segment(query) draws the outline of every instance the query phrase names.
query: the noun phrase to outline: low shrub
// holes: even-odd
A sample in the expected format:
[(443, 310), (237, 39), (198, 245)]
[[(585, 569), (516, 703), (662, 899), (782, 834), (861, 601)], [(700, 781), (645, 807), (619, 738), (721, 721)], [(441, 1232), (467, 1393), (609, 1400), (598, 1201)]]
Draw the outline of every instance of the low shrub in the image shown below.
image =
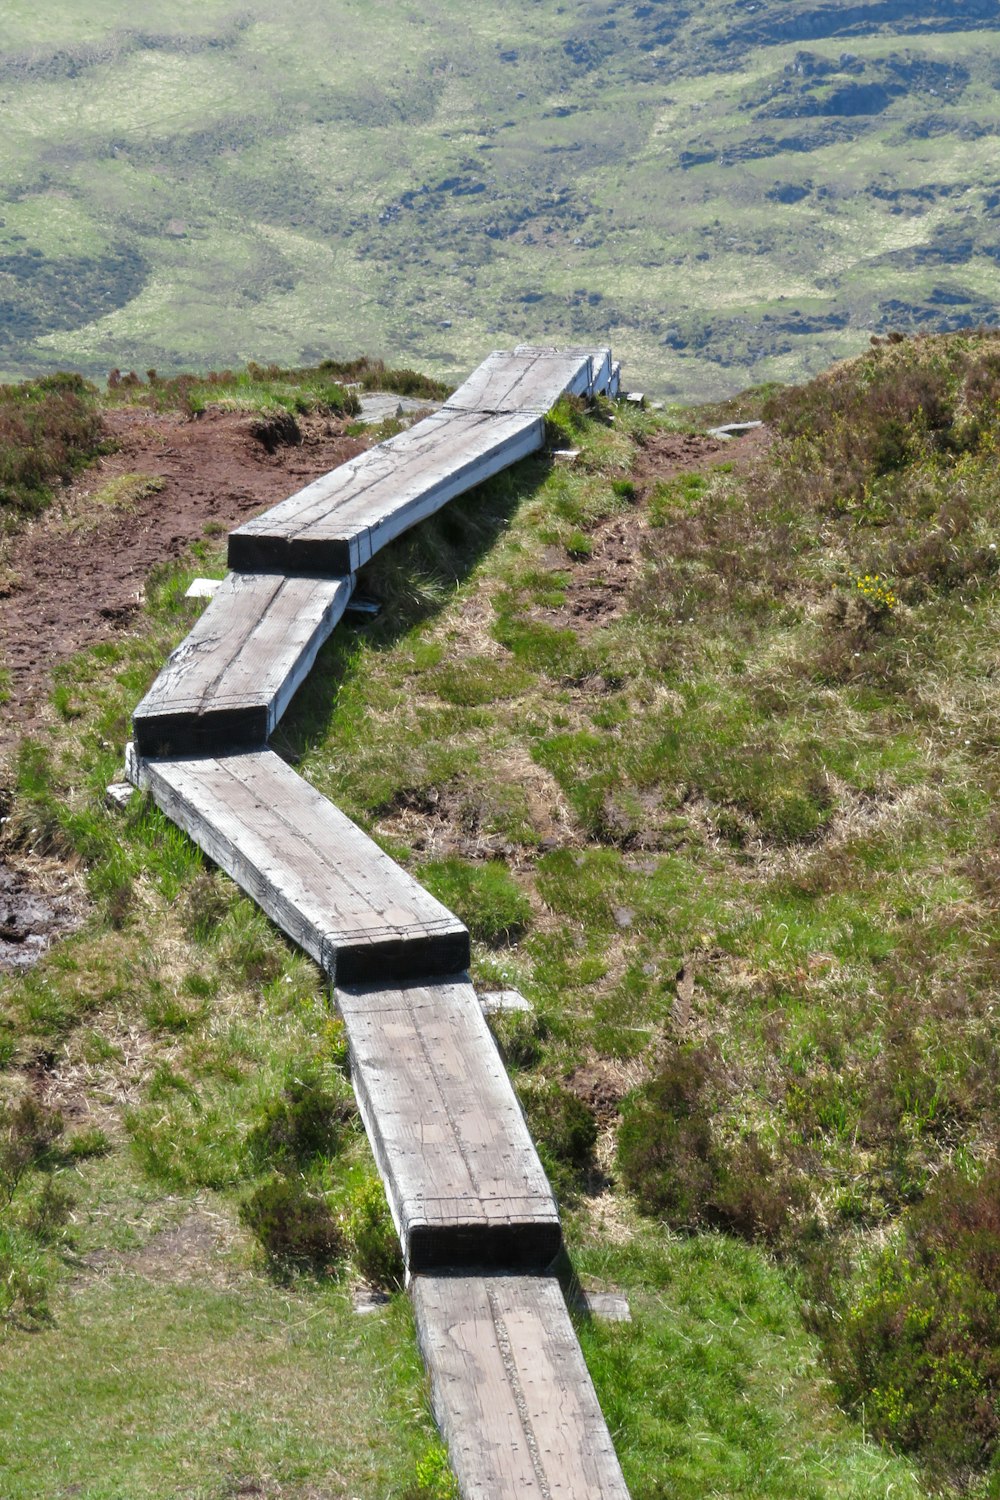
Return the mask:
[(975, 1180), (949, 1169), (940, 1174), (921, 1203), (908, 1213), (899, 1242), (882, 1252), (854, 1283), (839, 1316), (830, 1319), (826, 1332), (835, 1378), (844, 1400), (864, 1413), (873, 1430), (889, 1442), (919, 1455), (936, 1473), (958, 1479), (965, 1470), (986, 1467), (1000, 1451), (1000, 1162), (994, 1161)]
[(302, 442), (302, 433), (294, 414), (282, 408), (264, 413), (250, 423), (250, 433), (268, 454), (274, 454), (281, 446), (299, 446)]
[(67, 480), (77, 469), (96, 456), (102, 444), (102, 424), (95, 387), (76, 374), (62, 373), (14, 385), (0, 385), (0, 530), (23, 516), (37, 514), (49, 500), (49, 486), (56, 480)]
[(316, 1062), (310, 1059), (291, 1066), (282, 1094), (270, 1103), (263, 1116), (247, 1135), (245, 1149), (249, 1165), (256, 1171), (271, 1168), (291, 1173), (318, 1158), (335, 1154), (341, 1145), (345, 1131), (355, 1120), (357, 1112), (352, 1095), (333, 1089)]
[(348, 1246), (344, 1230), (332, 1214), (325, 1196), (302, 1177), (274, 1173), (254, 1190), (240, 1207), (240, 1220), (257, 1238), (273, 1268), (283, 1271), (299, 1269), (331, 1273), (347, 1258)]
[(730, 1144), (719, 1140), (714, 1129), (717, 1059), (705, 1049), (675, 1044), (663, 1059), (654, 1078), (624, 1101), (617, 1145), (618, 1166), (625, 1183), (635, 1195), (642, 1212), (659, 1217), (673, 1228), (689, 1231), (709, 1227), (772, 1243), (781, 1238), (798, 1195), (792, 1183), (782, 1180), (771, 1156), (753, 1136)]
[(598, 1131), (595, 1113), (579, 1098), (555, 1080), (540, 1085), (521, 1088), (520, 1096), (531, 1133), (553, 1186), (560, 1197), (571, 1199), (581, 1185), (585, 1175), (593, 1166)]
[(544, 1044), (549, 1039), (550, 1029), (546, 1020), (533, 1011), (505, 1011), (499, 1010), (489, 1016), (489, 1026), (507, 1068), (528, 1069), (538, 1063), (542, 1056)]
[(75, 1200), (57, 1174), (63, 1125), (63, 1117), (29, 1093), (12, 1103), (0, 1105), (0, 1320), (22, 1327), (38, 1327), (49, 1320), (49, 1291), (59, 1268), (56, 1252), (66, 1239), (66, 1228)]
[(397, 1287), (402, 1284), (404, 1273), (403, 1258), (399, 1241), (381, 1182), (375, 1177), (366, 1177), (351, 1189), (345, 1211), (344, 1220), (354, 1262), (365, 1279), (378, 1286)]
[(597, 1139), (597, 1122), (593, 1111), (574, 1094), (557, 1082), (551, 1081), (540, 1087), (527, 1090), (521, 1096), (533, 1135), (549, 1154), (572, 1168), (582, 1171), (592, 1164), (594, 1147)]
[(31, 1170), (51, 1162), (53, 1150), (63, 1130), (63, 1117), (37, 1100), (33, 1094), (27, 1093), (14, 1104), (0, 1108), (0, 1206), (9, 1206), (23, 1181)]

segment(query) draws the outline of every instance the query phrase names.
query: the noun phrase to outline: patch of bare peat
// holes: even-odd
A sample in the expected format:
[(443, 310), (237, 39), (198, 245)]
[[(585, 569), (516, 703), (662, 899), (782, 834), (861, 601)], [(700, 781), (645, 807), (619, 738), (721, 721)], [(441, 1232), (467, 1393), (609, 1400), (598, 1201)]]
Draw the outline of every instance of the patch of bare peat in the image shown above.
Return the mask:
[(0, 972), (24, 971), (42, 956), (54, 940), (75, 931), (82, 919), (82, 905), (72, 875), (41, 869), (36, 880), (29, 872), (15, 868), (0, 859)]

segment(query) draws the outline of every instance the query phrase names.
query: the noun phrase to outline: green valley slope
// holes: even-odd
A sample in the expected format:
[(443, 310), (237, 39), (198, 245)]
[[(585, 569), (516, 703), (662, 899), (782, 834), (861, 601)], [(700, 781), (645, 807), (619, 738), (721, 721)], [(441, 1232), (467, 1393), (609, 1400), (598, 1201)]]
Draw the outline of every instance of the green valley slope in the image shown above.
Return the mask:
[(299, 362), (364, 348), (452, 376), (470, 368), (488, 347), (520, 340), (611, 340), (628, 355), (630, 380), (671, 395), (712, 397), (760, 380), (798, 378), (863, 345), (872, 330), (955, 327), (993, 320), (1000, 239), (1000, 172), (997, 167), (1000, 7), (995, 0), (932, 0), (917, 11), (894, 0), (782, 0), (704, 5), (483, 0), (472, 14), (455, 0), (332, 4), (177, 0), (166, 19), (152, 0), (95, 0), (84, 9), (59, 0), (42, 8), (13, 0), (5, 8), (0, 87), (7, 123), (0, 163), (0, 371), (10, 375), (67, 365), (100, 374), (116, 363), (170, 370), (260, 358)]

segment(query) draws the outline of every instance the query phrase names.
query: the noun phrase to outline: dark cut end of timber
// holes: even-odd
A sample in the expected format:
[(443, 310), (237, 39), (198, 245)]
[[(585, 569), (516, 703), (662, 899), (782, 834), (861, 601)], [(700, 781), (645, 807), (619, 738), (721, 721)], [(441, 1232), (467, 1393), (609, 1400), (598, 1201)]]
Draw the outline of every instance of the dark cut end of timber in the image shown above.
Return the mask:
[(408, 1240), (408, 1267), (412, 1274), (463, 1270), (467, 1272), (504, 1270), (527, 1273), (546, 1271), (562, 1249), (561, 1224), (557, 1221), (483, 1225), (479, 1223), (442, 1225), (415, 1225), (411, 1227)]
[(452, 929), (405, 939), (374, 940), (362, 947), (339, 946), (336, 942), (324, 944), (320, 964), (333, 983), (339, 985), (362, 985), (411, 979), (414, 974), (447, 974), (467, 969), (471, 961), (471, 946), (468, 931)]
[(168, 712), (146, 715), (137, 710), (133, 720), (134, 743), (141, 758), (169, 758), (202, 754), (213, 755), (235, 750), (263, 747), (268, 737), (269, 730), (267, 706), (255, 706), (251, 708), (215, 711), (209, 714), (176, 714)]
[(227, 561), (231, 570), (243, 572), (282, 572), (290, 574), (328, 574), (335, 577), (349, 575), (354, 569), (351, 541), (345, 538), (303, 541), (280, 534), (271, 535), (237, 529), (229, 535)]

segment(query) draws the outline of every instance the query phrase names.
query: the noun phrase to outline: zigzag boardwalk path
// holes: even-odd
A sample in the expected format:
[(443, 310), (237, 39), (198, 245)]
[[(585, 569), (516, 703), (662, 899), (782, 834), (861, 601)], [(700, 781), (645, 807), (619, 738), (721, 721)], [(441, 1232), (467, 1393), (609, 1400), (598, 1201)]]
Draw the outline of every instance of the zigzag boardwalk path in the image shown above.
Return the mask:
[(347, 1031), (354, 1086), (401, 1240), (436, 1417), (448, 1444), (463, 1500), (627, 1500), (627, 1489), (556, 1279), (545, 1274), (562, 1242), (556, 1204), (468, 977), (469, 939), (461, 923), (265, 746), (268, 737), (350, 597), (354, 571), (387, 542), (455, 497), (543, 444), (544, 414), (563, 393), (586, 395), (618, 388), (609, 350), (523, 348), (490, 356), (440, 411), (403, 434), (354, 459), (230, 534), (230, 576), (137, 710), (128, 774), (326, 970)]

